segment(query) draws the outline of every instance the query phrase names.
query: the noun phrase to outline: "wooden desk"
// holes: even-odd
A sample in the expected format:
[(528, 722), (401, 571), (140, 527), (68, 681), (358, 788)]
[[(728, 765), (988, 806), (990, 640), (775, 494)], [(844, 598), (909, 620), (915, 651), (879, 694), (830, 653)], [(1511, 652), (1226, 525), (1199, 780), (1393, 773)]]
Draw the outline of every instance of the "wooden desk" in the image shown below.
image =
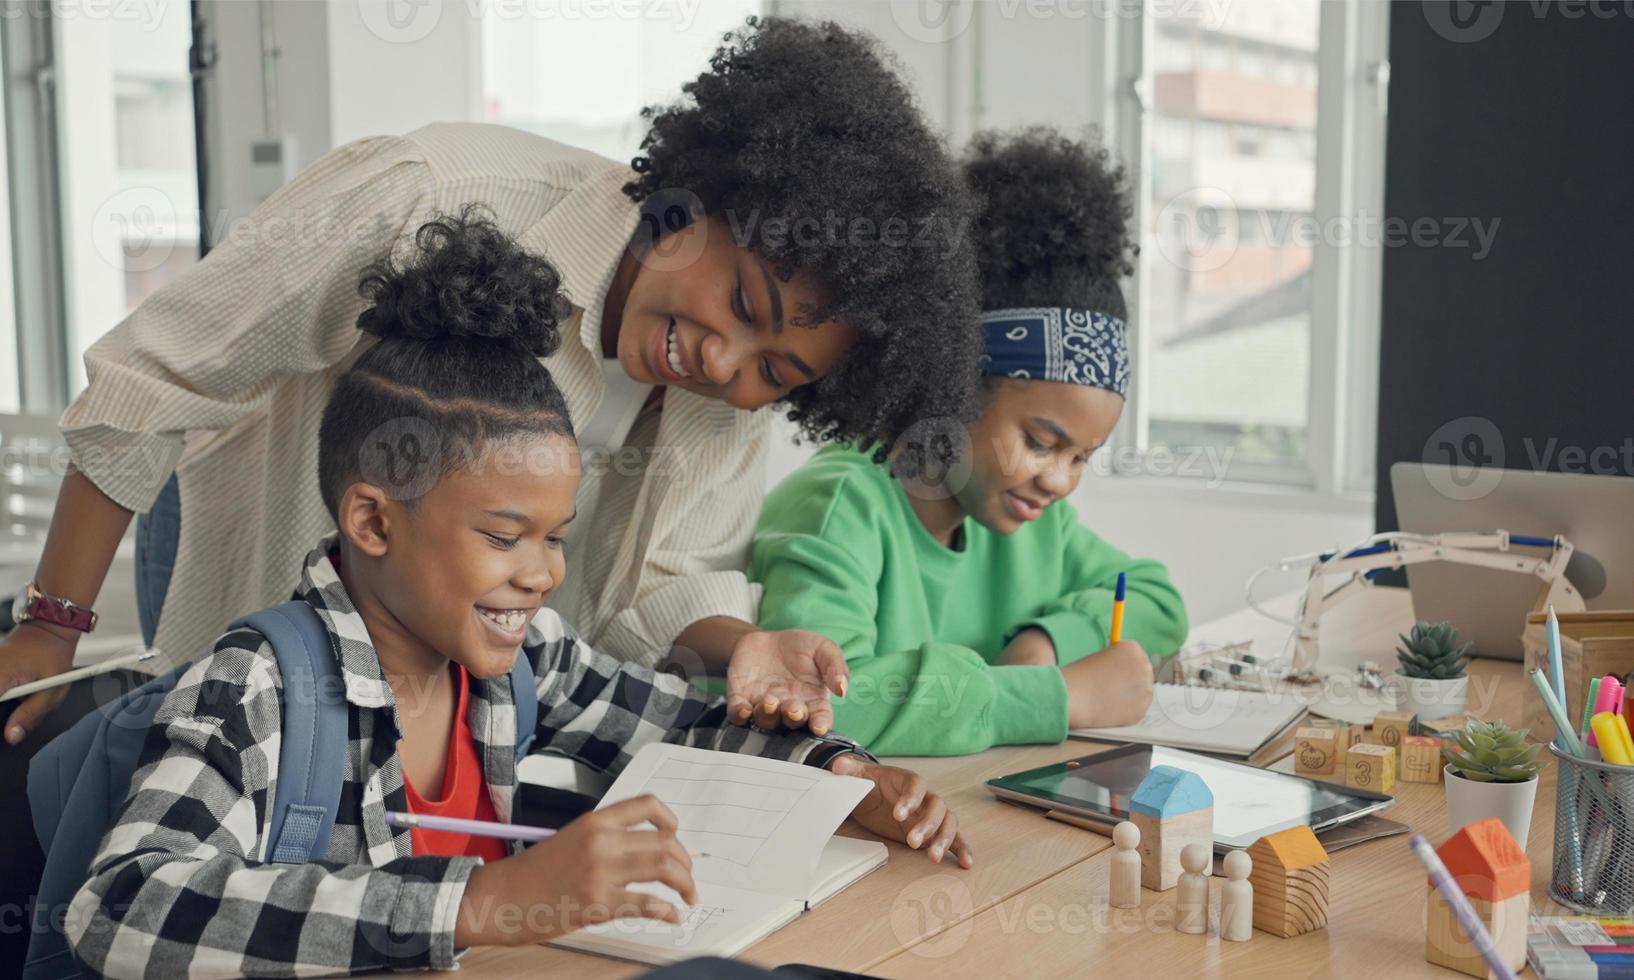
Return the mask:
[[(1173, 929), (1175, 892), (1144, 892), (1141, 909), (1117, 910), (1107, 908), (1108, 842), (1098, 835), (1043, 819), (1038, 813), (996, 801), (982, 786), (987, 778), (1094, 752), (1092, 743), (1070, 742), (1054, 746), (1004, 747), (968, 757), (892, 760), (920, 771), (956, 807), (976, 857), (976, 869), (932, 868), (924, 856), (894, 844), (888, 865), (747, 952), (745, 959), (765, 966), (804, 961), (886, 977), (1009, 975), (1023, 970), (1030, 976), (1081, 975), (1089, 971), (1143, 977), (1157, 967), (1175, 976), (1219, 976), (1253, 971), (1273, 975), (1459, 976), (1424, 962), (1422, 922), (1426, 877), (1401, 836), (1361, 845), (1333, 854), (1329, 927), (1301, 937), (1282, 939), (1257, 931), (1247, 943), (1221, 943), (1213, 909), (1208, 937), (1179, 934)], [(461, 961), (462, 972), (478, 977), (519, 974), (624, 977), (646, 972), (644, 967), (543, 947), (471, 950)], [(1412, 618), (1405, 594), (1382, 590), (1375, 599), (1351, 603), (1333, 626), (1349, 626), (1346, 654), (1389, 663), (1395, 636)], [(1519, 724), (1528, 685), (1518, 663), (1479, 660), (1471, 665), (1470, 708), (1479, 715)], [(1438, 843), (1447, 836), (1442, 786), (1397, 783), (1397, 803), (1385, 813)], [(1546, 906), (1553, 826), (1554, 772), (1545, 770), (1527, 848), (1533, 860), (1533, 908)], [(1192, 634), (1223, 633), (1218, 622)], [(849, 824), (842, 833), (864, 834)], [(1217, 899), (1220, 878), (1210, 885)]]

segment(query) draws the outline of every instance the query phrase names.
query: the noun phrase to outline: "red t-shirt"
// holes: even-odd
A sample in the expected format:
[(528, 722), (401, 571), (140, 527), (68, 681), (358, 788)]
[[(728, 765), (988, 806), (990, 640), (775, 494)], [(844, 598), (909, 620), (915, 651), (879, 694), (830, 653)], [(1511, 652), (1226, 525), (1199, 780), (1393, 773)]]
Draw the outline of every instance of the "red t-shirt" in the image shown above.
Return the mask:
[[(442, 787), (437, 799), (428, 800), (418, 793), (405, 775), (404, 782), (410, 813), (496, 822), (498, 818), (487, 790), (483, 765), (467, 721), (469, 680), (466, 668), (455, 662), (458, 684), (454, 726), (451, 734)], [(476, 856), (493, 862), (507, 856), (507, 845), (504, 839), (414, 827), (410, 831), (415, 855)]]

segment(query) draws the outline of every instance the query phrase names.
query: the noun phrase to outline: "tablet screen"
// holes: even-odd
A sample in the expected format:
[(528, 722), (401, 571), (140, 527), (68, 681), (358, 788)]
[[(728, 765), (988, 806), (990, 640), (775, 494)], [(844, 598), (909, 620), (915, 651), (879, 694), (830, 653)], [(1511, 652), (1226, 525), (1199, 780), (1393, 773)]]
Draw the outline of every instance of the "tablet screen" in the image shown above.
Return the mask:
[(1214, 795), (1213, 819), (1216, 842), (1244, 848), (1265, 834), (1301, 824), (1318, 826), (1374, 808), (1387, 797), (1320, 784), (1307, 779), (1165, 747), (1133, 745), (995, 780), (993, 785), (1079, 810), (1124, 820), (1128, 815), (1128, 800), (1153, 765), (1167, 765), (1197, 773)]

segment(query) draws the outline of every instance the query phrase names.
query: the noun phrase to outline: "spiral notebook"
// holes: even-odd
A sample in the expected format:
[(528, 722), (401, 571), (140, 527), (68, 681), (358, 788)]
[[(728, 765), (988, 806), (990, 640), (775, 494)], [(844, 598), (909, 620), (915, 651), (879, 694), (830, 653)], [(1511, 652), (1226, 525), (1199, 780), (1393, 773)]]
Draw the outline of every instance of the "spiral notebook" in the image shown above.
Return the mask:
[(551, 940), (551, 945), (657, 965), (703, 956), (732, 957), (886, 863), (888, 850), (881, 842), (836, 836), (834, 832), (872, 786), (868, 781), (789, 762), (667, 744), (649, 744), (641, 749), (602, 800), (601, 807), (645, 793), (654, 794), (675, 813), (679, 826), (677, 837), (694, 855), (693, 875), (700, 901), (688, 908), (672, 890), (657, 882), (633, 885), (631, 889), (657, 894), (682, 909), (680, 925), (632, 918), (598, 924)]
[(1249, 758), (1290, 730), (1305, 713), (1305, 705), (1290, 694), (1161, 683), (1154, 685), (1153, 700), (1144, 718), (1136, 724), (1109, 728), (1073, 729), (1068, 736), (1082, 740), (1146, 743), (1242, 759)]

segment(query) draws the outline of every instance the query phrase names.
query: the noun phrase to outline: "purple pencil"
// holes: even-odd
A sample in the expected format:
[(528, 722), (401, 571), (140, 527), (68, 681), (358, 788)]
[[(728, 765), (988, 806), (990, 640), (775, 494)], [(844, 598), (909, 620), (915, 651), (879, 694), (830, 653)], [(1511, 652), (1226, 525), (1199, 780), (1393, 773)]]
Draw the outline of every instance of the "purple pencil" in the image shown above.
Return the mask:
[(1408, 842), (1428, 872), (1430, 879), (1452, 910), (1460, 926), (1487, 964), (1497, 980), (1515, 980), (1515, 973), (1499, 957), (1494, 940), (1440, 858), (1422, 835), (1413, 834)]
[(387, 810), (384, 817), (389, 825), (409, 828), (418, 827), (428, 830), (443, 831), (531, 842), (536, 842), (554, 836), (556, 831), (551, 829), (505, 823), (414, 814)]

